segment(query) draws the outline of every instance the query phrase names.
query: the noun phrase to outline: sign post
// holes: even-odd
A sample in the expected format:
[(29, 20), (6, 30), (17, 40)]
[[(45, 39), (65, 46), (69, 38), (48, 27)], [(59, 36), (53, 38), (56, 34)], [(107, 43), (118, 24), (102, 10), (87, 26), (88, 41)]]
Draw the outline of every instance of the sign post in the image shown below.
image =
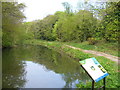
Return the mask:
[(92, 90), (94, 90), (94, 86), (95, 82), (97, 82), (103, 79), (103, 82), (104, 86), (100, 87), (103, 88), (105, 90), (105, 81), (105, 77), (109, 75), (107, 72), (100, 64), (95, 58), (88, 58), (90, 59), (86, 59), (82, 61), (79, 61), (79, 62), (84, 70), (85, 70), (92, 80)]

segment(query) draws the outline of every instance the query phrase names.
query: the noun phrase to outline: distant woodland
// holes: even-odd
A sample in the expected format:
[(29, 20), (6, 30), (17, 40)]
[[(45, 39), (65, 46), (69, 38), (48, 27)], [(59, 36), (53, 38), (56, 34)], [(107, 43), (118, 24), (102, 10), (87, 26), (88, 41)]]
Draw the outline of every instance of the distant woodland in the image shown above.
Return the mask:
[(62, 2), (64, 9), (65, 7), (65, 11), (58, 11), (53, 15), (49, 15), (44, 18), (41, 20), (37, 20), (30, 22), (24, 22), (25, 18), (24, 14), (23, 13), (25, 6), (25, 5), (21, 3), (21, 4), (9, 2), (3, 2), (2, 5), (2, 35), (2, 46), (5, 47), (13, 47), (11, 46), (22, 44), (24, 40), (35, 39), (45, 40), (49, 41), (53, 41), (72, 42), (81, 42), (88, 41), (92, 44), (94, 44), (100, 41), (101, 40), (103, 40), (107, 42), (118, 42), (118, 39), (120, 35), (120, 33), (118, 33), (120, 30), (120, 2), (111, 2), (101, 3), (95, 6), (88, 2), (81, 3), (80, 2), (77, 10), (73, 10), (71, 5), (67, 2)]

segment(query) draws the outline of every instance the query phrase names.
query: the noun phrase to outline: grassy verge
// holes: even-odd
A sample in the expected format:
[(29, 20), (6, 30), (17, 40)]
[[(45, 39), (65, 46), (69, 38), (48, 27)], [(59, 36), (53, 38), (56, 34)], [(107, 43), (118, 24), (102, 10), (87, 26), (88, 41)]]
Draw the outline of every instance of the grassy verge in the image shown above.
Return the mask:
[[(91, 54), (87, 54), (81, 51), (66, 47), (65, 46), (64, 44), (66, 43), (56, 42), (51, 42), (36, 40), (32, 40), (30, 41), (26, 41), (23, 43), (27, 44), (38, 45), (42, 45), (47, 47), (51, 49), (55, 49), (57, 51), (62, 51), (66, 53), (68, 55), (77, 59), (82, 60), (87, 59), (85, 58), (95, 57), (107, 71), (108, 71), (109, 75), (106, 79), (106, 87), (109, 88), (116, 88), (120, 87), (120, 84), (117, 82), (119, 81), (118, 76), (119, 72), (118, 71), (118, 65), (114, 62), (108, 59), (101, 56), (95, 56)], [(91, 82), (89, 82), (85, 85), (86, 84), (77, 84), (77, 87), (82, 88), (91, 88)], [(102, 80), (97, 83), (95, 85), (96, 88), (100, 87), (104, 84), (102, 84)]]
[(89, 45), (88, 42), (79, 43), (67, 42), (66, 43), (66, 44), (76, 47), (88, 50), (92, 50), (104, 52), (108, 54), (114, 55), (115, 56), (119, 56), (120, 58), (120, 55), (118, 53), (118, 46), (119, 48), (118, 43), (110, 43), (104, 42), (100, 42), (94, 45)]

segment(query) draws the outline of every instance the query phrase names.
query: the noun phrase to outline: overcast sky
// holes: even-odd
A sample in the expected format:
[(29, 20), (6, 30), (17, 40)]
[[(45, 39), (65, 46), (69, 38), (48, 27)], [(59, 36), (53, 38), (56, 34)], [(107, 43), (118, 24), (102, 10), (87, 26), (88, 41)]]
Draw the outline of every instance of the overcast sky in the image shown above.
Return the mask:
[(41, 19), (45, 17), (50, 14), (53, 14), (57, 11), (64, 11), (64, 8), (62, 4), (64, 2), (68, 2), (74, 7), (78, 6), (77, 5), (77, 2), (80, 0), (18, 0), (18, 2), (23, 3), (27, 6), (25, 9), (24, 13), (27, 18), (26, 21), (32, 21), (37, 19)]
[(19, 3), (24, 3), (26, 6), (25, 10), (24, 8), (24, 13), (26, 17), (26, 20), (24, 21), (31, 21), (39, 19), (42, 19), (48, 15), (54, 14), (56, 11), (64, 11), (64, 8), (62, 4), (63, 2), (67, 2), (73, 6), (73, 8), (72, 6), (73, 10), (77, 8), (77, 6), (78, 2), (89, 1), (91, 4), (91, 1), (94, 6), (96, 4), (93, 4), (94, 2), (99, 1), (101, 2), (102, 1), (102, 2), (106, 0), (17, 0)]

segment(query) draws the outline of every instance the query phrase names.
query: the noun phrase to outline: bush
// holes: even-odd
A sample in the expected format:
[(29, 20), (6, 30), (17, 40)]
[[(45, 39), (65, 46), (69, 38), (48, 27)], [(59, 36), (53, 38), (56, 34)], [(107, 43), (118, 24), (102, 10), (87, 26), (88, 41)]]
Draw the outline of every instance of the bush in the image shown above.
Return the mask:
[(98, 41), (96, 38), (88, 38), (88, 41), (89, 45), (94, 45), (99, 42)]

